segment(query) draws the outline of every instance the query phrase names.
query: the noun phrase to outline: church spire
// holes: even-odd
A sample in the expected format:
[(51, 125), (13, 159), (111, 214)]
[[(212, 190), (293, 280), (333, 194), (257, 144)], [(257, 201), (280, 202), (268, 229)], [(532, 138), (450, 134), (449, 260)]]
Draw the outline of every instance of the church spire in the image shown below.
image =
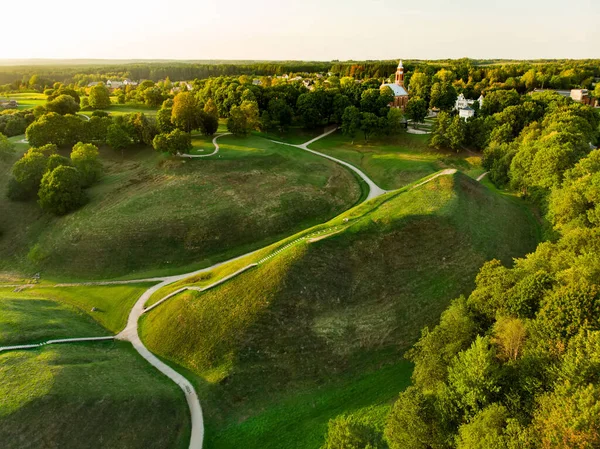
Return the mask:
[(400, 86), (404, 88), (404, 77), (402, 60), (400, 60), (398, 66), (395, 77), (395, 83)]

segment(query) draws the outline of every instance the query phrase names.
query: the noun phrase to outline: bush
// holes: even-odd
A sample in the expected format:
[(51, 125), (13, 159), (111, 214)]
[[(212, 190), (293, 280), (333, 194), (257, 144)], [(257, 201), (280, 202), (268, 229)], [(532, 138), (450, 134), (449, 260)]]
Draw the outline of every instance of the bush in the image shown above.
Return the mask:
[(45, 210), (57, 215), (63, 215), (78, 208), (85, 203), (86, 198), (82, 188), (82, 180), (80, 172), (75, 167), (59, 166), (52, 171), (47, 172), (42, 179), (40, 189), (38, 194), (40, 207)]
[(102, 164), (99, 159), (99, 155), (98, 148), (92, 144), (85, 144), (79, 141), (73, 148), (71, 155), (71, 159), (74, 165), (81, 174), (83, 186), (88, 187), (98, 180), (102, 174)]
[(156, 136), (153, 141), (153, 146), (156, 151), (165, 152), (172, 154), (184, 153), (192, 148), (191, 139), (191, 135), (178, 129), (176, 129), (168, 134), (160, 134)]

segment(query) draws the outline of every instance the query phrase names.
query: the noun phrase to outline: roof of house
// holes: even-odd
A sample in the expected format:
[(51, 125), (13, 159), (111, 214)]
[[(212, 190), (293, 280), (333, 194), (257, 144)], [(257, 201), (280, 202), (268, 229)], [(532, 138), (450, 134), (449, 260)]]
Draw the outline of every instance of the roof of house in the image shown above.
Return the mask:
[(404, 87), (398, 85), (394, 83), (387, 83), (389, 84), (384, 84), (380, 87), (389, 87), (393, 92), (394, 96), (408, 96), (408, 94)]

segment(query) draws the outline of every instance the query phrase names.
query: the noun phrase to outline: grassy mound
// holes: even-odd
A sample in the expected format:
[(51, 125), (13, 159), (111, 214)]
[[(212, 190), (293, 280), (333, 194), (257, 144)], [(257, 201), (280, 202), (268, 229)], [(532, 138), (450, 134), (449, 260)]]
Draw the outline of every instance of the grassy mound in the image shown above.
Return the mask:
[[(380, 403), (393, 399), (411, 375), (401, 355), (418, 337), (422, 326), (434, 323), (451, 299), (472, 289), (474, 276), (483, 261), (496, 257), (506, 262), (534, 248), (538, 236), (535, 221), (524, 208), (459, 173), (443, 176), (412, 190), (392, 193), (354, 208), (332, 222), (337, 225), (345, 223), (346, 230), (323, 239), (298, 243), (271, 259), (212, 290), (201, 293), (189, 291), (167, 301), (145, 317), (141, 332), (150, 350), (194, 372), (206, 414), (208, 448), (231, 448), (243, 441), (246, 448), (318, 448), (333, 409), (338, 414), (369, 405), (353, 403), (345, 392), (350, 390), (360, 399), (362, 390), (375, 389)], [(283, 432), (277, 424), (287, 412), (301, 420), (293, 422), (301, 431)], [(391, 381), (371, 381), (387, 369), (396, 373)]]
[[(226, 136), (220, 138), (221, 152), (213, 157), (191, 160), (164, 157), (149, 149), (130, 150), (124, 157), (107, 148), (100, 151), (107, 171), (100, 183), (89, 190), (90, 202), (80, 210), (63, 217), (52, 217), (41, 212), (35, 203), (14, 203), (0, 195), (0, 208), (5, 212), (0, 217), (0, 269), (39, 272), (56, 279), (99, 278), (164, 274), (209, 265), (213, 262), (266, 245), (294, 232), (331, 218), (356, 203), (361, 194), (358, 183), (349, 171), (332, 162), (284, 145), (277, 145), (259, 137), (239, 138)], [(210, 139), (195, 138), (196, 147), (210, 147)], [(9, 172), (11, 162), (1, 164), (4, 175)], [(5, 193), (6, 175), (0, 183), (0, 190)]]
[(48, 346), (43, 349), (0, 353), (0, 439), (3, 449), (96, 448), (130, 449), (165, 448), (186, 448), (189, 441), (189, 420), (186, 402), (179, 388), (141, 359), (127, 343), (95, 343), (91, 344)]
[[(90, 317), (111, 333), (117, 333), (125, 327), (129, 313), (134, 304), (144, 291), (150, 287), (153, 283), (140, 284), (75, 286), (67, 287), (49, 287), (27, 288), (15, 293), (11, 288), (0, 288), (0, 311), (4, 310), (16, 313), (15, 320), (33, 328), (38, 327), (38, 332), (43, 328), (42, 324), (46, 318), (58, 329), (70, 329), (67, 324), (62, 318), (62, 314), (67, 321), (71, 321), (67, 313), (69, 307), (78, 309), (79, 313), (74, 314), (88, 322)], [(84, 333), (80, 335), (73, 330), (63, 337), (88, 336)], [(12, 321), (6, 317), (8, 326)], [(108, 334), (104, 330), (103, 335)]]
[(459, 153), (432, 149), (428, 144), (429, 136), (412, 134), (407, 133), (373, 140), (367, 143), (359, 136), (353, 142), (339, 131), (311, 144), (310, 148), (319, 151), (350, 163), (361, 169), (376, 183), (385, 190), (398, 189), (426, 176), (445, 168), (457, 168), (473, 176), (482, 173), (479, 157), (474, 157), (467, 152)]

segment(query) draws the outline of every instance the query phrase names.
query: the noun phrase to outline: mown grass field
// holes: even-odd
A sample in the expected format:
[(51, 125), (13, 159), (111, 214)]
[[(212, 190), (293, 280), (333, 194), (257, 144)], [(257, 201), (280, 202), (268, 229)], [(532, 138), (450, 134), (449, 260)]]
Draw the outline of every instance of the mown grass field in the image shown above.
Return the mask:
[(41, 349), (0, 353), (0, 442), (3, 449), (33, 449), (46, 448), (79, 449), (84, 448), (139, 449), (188, 448), (190, 429), (188, 411), (184, 396), (180, 389), (138, 356), (129, 344), (117, 342), (98, 343), (48, 346)]
[[(201, 267), (266, 245), (300, 230), (330, 219), (357, 202), (362, 192), (354, 176), (337, 164), (289, 147), (275, 144), (256, 136), (246, 138), (220, 137), (221, 152), (214, 157), (191, 160), (164, 157), (147, 148), (131, 149), (122, 160), (121, 154), (104, 147), (100, 150), (106, 173), (101, 182), (88, 190), (90, 202), (80, 210), (63, 217), (54, 217), (43, 213), (35, 203), (9, 202), (4, 195), (0, 196), (0, 207), (7, 212), (0, 217), (0, 270), (33, 273), (41, 271), (45, 277), (64, 280), (88, 278), (137, 277), (179, 272)], [(12, 161), (1, 163), (2, 178), (0, 188), (4, 193)]]
[(51, 339), (79, 337), (88, 337), (105, 336), (109, 333), (91, 318), (76, 308), (60, 302), (42, 298), (26, 298), (13, 294), (0, 291), (0, 346), (5, 346), (37, 343)]
[(480, 162), (479, 157), (464, 153), (434, 150), (428, 146), (429, 135), (418, 135), (405, 133), (395, 136), (371, 140), (367, 144), (361, 136), (356, 137), (353, 145), (351, 139), (338, 131), (312, 144), (310, 148), (319, 151), (350, 163), (361, 169), (377, 184), (384, 189), (388, 190), (397, 189), (444, 168), (456, 168), (468, 174), (480, 170)]
[[(237, 447), (244, 441), (244, 448), (317, 449), (322, 443), (328, 419), (340, 413), (353, 412), (366, 406), (388, 404), (406, 386), (410, 372), (401, 355), (419, 336), (421, 327), (434, 324), (451, 299), (471, 291), (476, 273), (483, 262), (496, 257), (507, 263), (536, 247), (538, 225), (528, 210), (460, 173), (439, 177), (418, 188), (389, 194), (354, 208), (329, 223), (346, 227), (345, 231), (311, 243), (304, 241), (218, 287), (203, 293), (188, 291), (171, 299), (145, 316), (141, 325), (143, 339), (152, 351), (194, 373), (206, 415), (208, 449)], [(355, 404), (344, 391), (352, 391), (352, 397), (376, 399)], [(284, 423), (282, 417), (296, 416)]]
[(28, 93), (22, 92), (24, 93), (11, 93), (10, 95), (4, 96), (0, 95), (0, 100), (15, 100), (19, 103), (17, 109), (20, 110), (31, 109), (39, 105), (45, 105), (47, 97), (43, 94), (34, 92)]
[[(51, 320), (52, 309), (69, 310), (68, 306), (76, 308), (80, 312), (87, 315), (87, 322), (90, 318), (102, 326), (105, 330), (102, 335), (106, 335), (110, 333), (116, 334), (125, 327), (129, 313), (134, 304), (144, 291), (150, 287), (152, 283), (136, 284), (101, 286), (42, 287), (36, 288), (27, 288), (15, 293), (12, 288), (0, 288), (0, 310), (4, 309), (8, 311), (15, 309), (18, 313), (17, 317), (25, 322), (28, 327), (35, 328), (37, 317), (41, 331), (45, 316), (54, 325), (68, 328), (62, 319)], [(72, 332), (63, 337), (76, 337), (88, 335)], [(92, 312), (93, 308), (97, 309)]]

